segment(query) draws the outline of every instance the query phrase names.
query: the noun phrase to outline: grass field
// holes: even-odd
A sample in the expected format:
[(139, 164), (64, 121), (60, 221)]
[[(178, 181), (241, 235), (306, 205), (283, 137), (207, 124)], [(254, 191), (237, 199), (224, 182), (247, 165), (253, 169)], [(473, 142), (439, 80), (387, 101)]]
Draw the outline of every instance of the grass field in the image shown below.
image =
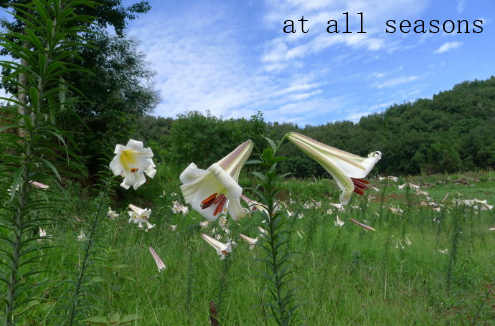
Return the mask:
[[(495, 205), (495, 172), (481, 172), (454, 175), (419, 176), (395, 181), (372, 179), (370, 184), (378, 189), (369, 189), (364, 196), (355, 196), (343, 211), (329, 204), (338, 202), (338, 188), (333, 180), (307, 180), (285, 179), (280, 196), (292, 214), (288, 221), (291, 279), (295, 289), (298, 321), (306, 325), (495, 325), (495, 230), (495, 210), (488, 205)], [(240, 237), (241, 233), (253, 238), (260, 237), (259, 227), (267, 228), (261, 214), (254, 212), (239, 222), (219, 220), (202, 227), (203, 220), (196, 212), (176, 213), (172, 211), (173, 201), (181, 201), (178, 173), (161, 166), (156, 177), (137, 191), (125, 192), (118, 190), (112, 209), (121, 215), (113, 220), (106, 216), (108, 204), (86, 189), (68, 183), (68, 197), (61, 202), (58, 210), (40, 211), (39, 215), (53, 219), (45, 230), (49, 236), (33, 244), (37, 249), (39, 274), (30, 278), (30, 288), (37, 296), (26, 316), (24, 325), (63, 325), (74, 299), (73, 295), (84, 259), (88, 257), (77, 308), (79, 316), (96, 316), (91, 324), (106, 325), (133, 325), (209, 325), (210, 301), (215, 303), (221, 325), (272, 325), (274, 320), (265, 319), (267, 297), (261, 295), (267, 285), (262, 275), (266, 268), (258, 259), (266, 253), (259, 247), (250, 248)], [(148, 232), (129, 222), (127, 205), (132, 204), (153, 210), (149, 222), (156, 225)], [(221, 260), (212, 247), (201, 238), (203, 233), (226, 242), (229, 238), (236, 243), (225, 260)], [(168, 268), (159, 272), (148, 247), (153, 247)], [(255, 183), (246, 173), (239, 183), (246, 188), (253, 187)], [(377, 232), (369, 232), (349, 220), (354, 219), (374, 228)], [(344, 223), (341, 227), (335, 224), (337, 215)], [(411, 186), (397, 187), (411, 181)], [(95, 211), (102, 210), (95, 221)], [(245, 195), (254, 197), (247, 188)]]

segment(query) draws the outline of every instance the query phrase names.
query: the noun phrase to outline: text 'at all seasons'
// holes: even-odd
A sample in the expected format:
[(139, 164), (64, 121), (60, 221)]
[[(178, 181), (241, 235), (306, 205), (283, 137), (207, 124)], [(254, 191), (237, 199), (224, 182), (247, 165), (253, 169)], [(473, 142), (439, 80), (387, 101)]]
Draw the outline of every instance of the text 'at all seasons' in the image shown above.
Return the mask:
[[(471, 23), (466, 20), (446, 20), (442, 22), (438, 20), (430, 20), (428, 23), (423, 20), (415, 20), (414, 24), (407, 20), (403, 20), (399, 22), (395, 20), (387, 20), (385, 30), (386, 33), (393, 33), (398, 32), (407, 33), (411, 32), (418, 33), (437, 33), (441, 31), (448, 33), (481, 33), (483, 30), (482, 26), (483, 20), (479, 19), (474, 21)], [(327, 33), (353, 33), (349, 29), (349, 16), (348, 12), (345, 12), (345, 25), (342, 21), (340, 26), (344, 25), (345, 29), (339, 29), (339, 25), (337, 20), (329, 20), (327, 23)], [(286, 33), (296, 33), (297, 31), (295, 25), (300, 25), (300, 30), (304, 33), (308, 33), (310, 29), (305, 27), (304, 23), (309, 21), (302, 16), (302, 18), (296, 21), (301, 23), (300, 24), (296, 23), (292, 20), (285, 20), (283, 30)], [(366, 33), (363, 29), (364, 21), (363, 12), (359, 12), (360, 26), (358, 33)]]

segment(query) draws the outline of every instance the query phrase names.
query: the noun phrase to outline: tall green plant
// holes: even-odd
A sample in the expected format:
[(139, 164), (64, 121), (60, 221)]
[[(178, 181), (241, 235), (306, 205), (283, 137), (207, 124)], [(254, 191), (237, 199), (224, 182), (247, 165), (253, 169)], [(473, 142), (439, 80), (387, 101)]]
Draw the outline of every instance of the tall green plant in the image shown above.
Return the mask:
[[(3, 206), (0, 223), (2, 244), (0, 254), (1, 269), (0, 279), (2, 283), (3, 325), (13, 325), (19, 321), (29, 304), (36, 297), (36, 284), (30, 282), (31, 277), (39, 272), (35, 266), (41, 252), (39, 248), (42, 239), (37, 235), (39, 228), (45, 225), (47, 221), (36, 214), (37, 210), (53, 207), (54, 203), (39, 195), (41, 191), (51, 191), (55, 188), (61, 189), (62, 171), (67, 169), (69, 158), (72, 163), (79, 158), (65, 147), (68, 136), (56, 126), (56, 114), (64, 104), (67, 92), (70, 86), (65, 83), (63, 77), (70, 71), (81, 69), (70, 63), (77, 56), (76, 47), (85, 44), (80, 35), (87, 30), (72, 23), (80, 21), (92, 22), (92, 17), (76, 15), (75, 5), (95, 6), (93, 2), (85, 1), (37, 0), (24, 5), (16, 5), (15, 19), (23, 22), (25, 29), (21, 32), (9, 32), (0, 35), (0, 44), (22, 62), (2, 61), (0, 65), (13, 72), (3, 79), (17, 86), (18, 92), (13, 98), (1, 98), (23, 109), (17, 110), (8, 108), (3, 109), (8, 117), (0, 129), (0, 177), (1, 189), (11, 188), (9, 194), (0, 194)], [(37, 187), (35, 182), (42, 182), (51, 186), (50, 190)]]
[(266, 266), (264, 276), (268, 285), (264, 290), (264, 305), (271, 313), (266, 316), (275, 320), (278, 325), (291, 325), (295, 323), (297, 319), (296, 310), (299, 305), (296, 304), (297, 298), (295, 292), (295, 288), (292, 284), (295, 279), (292, 277), (291, 262), (292, 254), (288, 245), (290, 240), (290, 223), (287, 211), (281, 204), (277, 197), (281, 190), (279, 185), (285, 175), (281, 175), (276, 171), (277, 163), (286, 159), (285, 157), (279, 157), (275, 156), (276, 152), (278, 148), (274, 142), (269, 140), (270, 147), (267, 147), (260, 156), (261, 160), (259, 162), (263, 169), (263, 173), (257, 172), (252, 173), (257, 176), (259, 180), (259, 184), (255, 192), (266, 209), (263, 213), (268, 223), (267, 233), (263, 235), (260, 245), (266, 255), (258, 260)]

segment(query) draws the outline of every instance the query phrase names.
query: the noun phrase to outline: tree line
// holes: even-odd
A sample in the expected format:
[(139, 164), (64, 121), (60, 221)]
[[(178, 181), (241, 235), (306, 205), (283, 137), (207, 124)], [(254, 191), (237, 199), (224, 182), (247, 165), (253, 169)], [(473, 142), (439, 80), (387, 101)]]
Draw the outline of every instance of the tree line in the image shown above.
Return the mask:
[[(296, 124), (281, 122), (265, 122), (261, 113), (248, 119), (224, 119), (195, 111), (182, 114), (175, 119), (150, 116), (143, 116), (137, 120), (135, 135), (155, 147), (160, 159), (171, 164), (184, 166), (191, 162), (206, 165), (217, 160), (247, 137), (253, 138), (258, 147), (263, 146), (263, 136), (279, 141), (287, 132), (296, 131), (329, 145), (363, 156), (377, 149), (383, 153), (382, 161), (374, 168), (377, 173), (406, 175), (415, 174), (451, 173), (460, 171), (495, 168), (495, 82), (495, 76), (485, 80), (467, 81), (456, 85), (450, 90), (434, 95), (432, 99), (419, 99), (413, 102), (393, 105), (384, 111), (363, 117), (356, 123), (349, 121), (330, 122), (324, 125), (314, 126), (308, 125), (301, 127)], [(280, 154), (292, 158), (282, 164), (282, 171), (290, 172), (299, 177), (323, 176), (326, 172), (317, 164), (288, 143), (281, 147)]]

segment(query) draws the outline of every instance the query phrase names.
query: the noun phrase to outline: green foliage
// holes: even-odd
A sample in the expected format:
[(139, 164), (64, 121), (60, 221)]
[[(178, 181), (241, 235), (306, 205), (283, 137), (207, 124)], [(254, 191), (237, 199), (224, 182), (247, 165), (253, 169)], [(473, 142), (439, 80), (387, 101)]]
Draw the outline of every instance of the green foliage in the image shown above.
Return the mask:
[[(66, 146), (68, 136), (55, 125), (57, 113), (64, 104), (59, 100), (65, 97), (67, 90), (62, 79), (69, 71), (83, 70), (69, 62), (71, 57), (78, 57), (73, 47), (80, 44), (75, 41), (85, 29), (71, 24), (76, 20), (88, 22), (91, 17), (74, 15), (76, 2), (65, 3), (58, 0), (40, 0), (17, 6), (15, 18), (26, 26), (25, 30), (19, 33), (13, 31), (0, 35), (1, 45), (16, 57), (21, 58), (21, 62), (1, 61), (3, 69), (13, 72), (3, 78), (11, 84), (16, 85), (16, 99), (4, 99), (17, 106), (17, 110), (6, 107), (0, 135), (0, 177), (1, 189), (12, 189), (7, 197), (3, 192), (0, 196), (3, 206), (0, 222), (2, 245), (0, 255), (2, 266), (0, 270), (1, 292), (6, 294), (2, 297), (3, 311), (2, 322), (6, 325), (12, 325), (22, 321), (27, 311), (45, 303), (35, 291), (40, 284), (30, 280), (41, 271), (37, 265), (43, 254), (43, 250), (50, 247), (48, 239), (42, 239), (41, 227), (45, 226), (47, 219), (38, 215), (40, 211), (53, 209), (60, 197), (49, 195), (53, 188), (60, 189), (65, 167), (69, 161), (76, 163), (78, 159)], [(52, 187), (48, 190), (35, 183), (42, 182)], [(76, 4), (90, 6), (94, 3), (81, 1)], [(20, 40), (22, 44), (17, 44), (14, 40)], [(42, 247), (36, 243), (46, 243)]]
[(277, 198), (281, 190), (278, 186), (285, 176), (277, 174), (277, 163), (285, 160), (287, 158), (274, 156), (279, 146), (268, 138), (269, 146), (260, 155), (261, 159), (259, 163), (264, 173), (256, 172), (252, 173), (260, 180), (255, 192), (260, 199), (261, 204), (267, 209), (262, 212), (263, 218), (268, 222), (267, 233), (262, 235), (259, 247), (263, 249), (264, 257), (257, 259), (265, 265), (265, 270), (262, 274), (268, 285), (263, 289), (264, 295), (262, 306), (271, 312), (265, 313), (267, 318), (273, 318), (278, 325), (293, 325), (297, 322), (296, 311), (299, 305), (295, 304), (298, 301), (293, 283), (291, 266), (292, 254), (289, 249), (291, 225), (287, 210), (283, 208), (281, 203)]
[(208, 165), (220, 159), (233, 148), (234, 148), (240, 143), (244, 142), (247, 138), (260, 142), (262, 138), (262, 133), (265, 125), (261, 113), (251, 117), (250, 121), (243, 119), (237, 119), (223, 120), (212, 115), (208, 112), (204, 115), (196, 111), (178, 116), (172, 125), (170, 137), (168, 159), (180, 166), (193, 162), (200, 166)]
[[(77, 150), (82, 154), (91, 173), (96, 172), (98, 158), (108, 150), (108, 143), (120, 143), (126, 141), (134, 128), (136, 118), (146, 113), (150, 113), (159, 101), (159, 96), (152, 83), (153, 74), (143, 56), (137, 49), (137, 41), (126, 37), (123, 32), (128, 20), (136, 18), (136, 14), (147, 12), (150, 8), (148, 1), (142, 1), (126, 8), (122, 6), (122, 0), (101, 0), (91, 8), (77, 2), (72, 5), (74, 11), (81, 19), (73, 19), (66, 24), (71, 28), (70, 34), (58, 36), (67, 38), (65, 46), (56, 50), (60, 52), (55, 60), (63, 60), (68, 65), (73, 65), (84, 68), (86, 71), (71, 69), (57, 82), (64, 87), (63, 96), (59, 101), (64, 102), (57, 111), (57, 123), (62, 129), (74, 132), (74, 140), (69, 146), (78, 145)], [(21, 47), (32, 47), (23, 43), (23, 32), (25, 28), (28, 33), (35, 32), (31, 22), (19, 18), (21, 15), (9, 20), (2, 21), (2, 26), (13, 32), (7, 37)], [(17, 85), (10, 80), (3, 79), (3, 87), (12, 94), (17, 93)], [(6, 7), (12, 7), (13, 13), (22, 13), (16, 4), (23, 1), (11, 1), (3, 0), (0, 4)], [(0, 53), (11, 55), (15, 58), (23, 57), (18, 52), (4, 47)], [(115, 28), (118, 36), (112, 36), (107, 30), (108, 25)], [(4, 66), (3, 73), (8, 75), (13, 71), (13, 67)], [(38, 19), (38, 11), (32, 10), (32, 19)], [(96, 18), (90, 21), (81, 18), (90, 16)], [(31, 44), (39, 48), (41, 44)]]

